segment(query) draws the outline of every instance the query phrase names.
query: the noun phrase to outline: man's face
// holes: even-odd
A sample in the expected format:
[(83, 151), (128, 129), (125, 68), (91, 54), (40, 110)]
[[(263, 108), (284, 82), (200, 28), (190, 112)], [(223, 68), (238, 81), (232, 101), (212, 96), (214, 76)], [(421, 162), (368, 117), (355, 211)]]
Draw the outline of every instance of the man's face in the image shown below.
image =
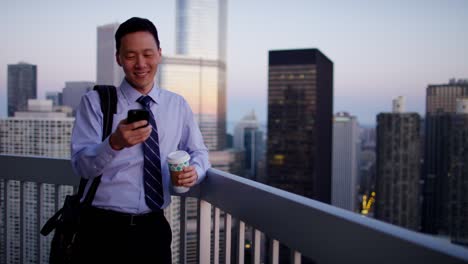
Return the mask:
[(157, 67), (161, 60), (161, 50), (157, 45), (155, 40), (152, 34), (148, 32), (135, 32), (133, 33), (127, 34), (121, 38), (121, 44), (120, 49), (116, 57), (118, 64), (123, 67), (127, 80), (132, 86), (143, 94), (147, 94), (151, 89), (153, 85), (155, 75), (157, 71)]

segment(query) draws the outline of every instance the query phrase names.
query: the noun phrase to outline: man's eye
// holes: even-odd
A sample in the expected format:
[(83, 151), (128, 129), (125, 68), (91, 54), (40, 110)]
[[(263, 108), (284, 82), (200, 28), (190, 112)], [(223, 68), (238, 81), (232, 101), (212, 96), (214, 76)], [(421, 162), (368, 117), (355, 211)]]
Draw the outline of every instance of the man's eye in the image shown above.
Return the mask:
[(125, 58), (130, 60), (135, 58), (135, 56), (133, 55), (129, 55), (125, 57)]
[(153, 54), (145, 54), (144, 57), (149, 58), (153, 56)]

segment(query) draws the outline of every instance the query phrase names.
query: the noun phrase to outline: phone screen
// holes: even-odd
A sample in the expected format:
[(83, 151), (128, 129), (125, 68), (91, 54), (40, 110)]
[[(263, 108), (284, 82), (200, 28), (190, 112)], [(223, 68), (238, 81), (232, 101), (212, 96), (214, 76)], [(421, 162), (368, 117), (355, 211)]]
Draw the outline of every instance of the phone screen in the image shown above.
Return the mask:
[(149, 113), (147, 110), (143, 109), (133, 109), (128, 111), (127, 122), (127, 123), (131, 123), (142, 120), (146, 120), (149, 121)]

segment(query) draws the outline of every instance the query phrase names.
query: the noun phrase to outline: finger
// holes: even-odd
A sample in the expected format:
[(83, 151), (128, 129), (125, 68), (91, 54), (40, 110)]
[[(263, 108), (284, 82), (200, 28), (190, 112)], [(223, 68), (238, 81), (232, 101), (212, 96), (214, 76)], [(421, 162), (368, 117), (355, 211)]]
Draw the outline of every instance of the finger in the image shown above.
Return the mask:
[(147, 134), (144, 133), (136, 135), (132, 138), (133, 143), (136, 144), (144, 142), (149, 138), (150, 134), (149, 133)]
[(195, 176), (194, 176), (188, 180), (189, 181), (183, 184), (182, 185), (186, 187), (190, 187), (194, 186), (197, 180), (196, 174)]
[(128, 136), (137, 137), (150, 135), (151, 131), (151, 126), (146, 126), (148, 127), (143, 127), (134, 129), (127, 131), (128, 135)]
[(195, 169), (195, 167), (193, 166), (186, 166), (188, 167), (184, 167), (183, 170), (184, 172), (188, 172), (196, 170)]
[(193, 166), (189, 166), (192, 167), (192, 168), (185, 167), (183, 170), (184, 173), (179, 176), (180, 179), (185, 179), (191, 177), (196, 174), (196, 172)]
[(180, 184), (184, 186), (189, 187), (193, 186), (196, 182), (198, 178), (198, 175), (195, 169), (194, 169), (189, 172), (181, 175), (182, 176), (179, 181), (179, 185)]
[(185, 172), (179, 175), (179, 180), (183, 180), (184, 181), (194, 176), (195, 174), (195, 172), (193, 171), (188, 171), (190, 172)]
[(180, 180), (179, 179), (179, 184), (183, 185), (184, 186), (193, 186), (195, 183), (197, 179), (196, 175), (194, 174), (187, 178)]
[(139, 128), (144, 127), (147, 125), (148, 125), (148, 121), (144, 120), (139, 120), (141, 121), (132, 122), (134, 123), (127, 124), (128, 128), (133, 129), (131, 130), (135, 130)]
[(150, 135), (151, 131), (151, 129), (152, 129), (150, 125), (147, 126), (143, 127), (140, 127), (133, 130), (131, 130), (131, 133), (135, 136), (146, 135)]

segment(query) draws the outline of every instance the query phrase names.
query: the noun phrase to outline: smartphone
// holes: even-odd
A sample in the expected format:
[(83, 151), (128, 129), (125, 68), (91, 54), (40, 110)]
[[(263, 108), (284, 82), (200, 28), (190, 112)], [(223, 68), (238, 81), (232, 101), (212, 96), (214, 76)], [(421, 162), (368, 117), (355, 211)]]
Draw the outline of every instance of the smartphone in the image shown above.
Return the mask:
[(127, 119), (127, 123), (132, 123), (137, 121), (144, 120), (149, 121), (150, 114), (147, 110), (143, 109), (132, 109), (128, 111)]

